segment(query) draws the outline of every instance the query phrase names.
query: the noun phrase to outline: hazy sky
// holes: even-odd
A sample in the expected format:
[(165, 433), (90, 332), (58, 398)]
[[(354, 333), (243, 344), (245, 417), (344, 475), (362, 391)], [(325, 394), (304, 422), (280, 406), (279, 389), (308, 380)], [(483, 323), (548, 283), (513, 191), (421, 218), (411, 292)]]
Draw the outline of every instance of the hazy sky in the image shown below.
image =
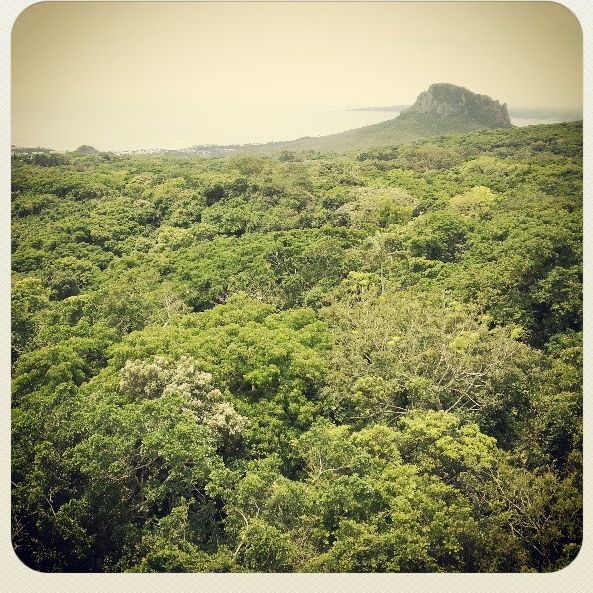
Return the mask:
[(13, 29), (12, 54), (13, 144), (70, 149), (84, 143), (104, 150), (149, 147), (179, 148), (199, 143), (257, 142), (328, 133), (327, 121), (355, 106), (409, 104), (433, 82), (452, 82), (517, 107), (581, 110), (582, 106), (582, 43), (580, 26), (570, 11), (557, 4), (545, 2), (480, 2), (306, 3), (46, 2), (32, 6), (19, 17)]

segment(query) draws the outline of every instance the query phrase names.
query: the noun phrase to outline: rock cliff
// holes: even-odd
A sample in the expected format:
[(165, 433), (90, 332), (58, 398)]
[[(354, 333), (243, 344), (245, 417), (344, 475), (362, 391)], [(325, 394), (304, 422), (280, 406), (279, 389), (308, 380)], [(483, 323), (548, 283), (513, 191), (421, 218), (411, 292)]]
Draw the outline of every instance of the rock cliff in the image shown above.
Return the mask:
[(506, 103), (500, 104), (500, 102), (485, 95), (476, 94), (465, 88), (447, 83), (435, 83), (430, 86), (428, 90), (421, 93), (414, 104), (399, 116), (405, 119), (416, 114), (424, 114), (428, 116), (442, 118), (470, 118), (483, 126), (508, 128), (512, 127), (508, 112)]

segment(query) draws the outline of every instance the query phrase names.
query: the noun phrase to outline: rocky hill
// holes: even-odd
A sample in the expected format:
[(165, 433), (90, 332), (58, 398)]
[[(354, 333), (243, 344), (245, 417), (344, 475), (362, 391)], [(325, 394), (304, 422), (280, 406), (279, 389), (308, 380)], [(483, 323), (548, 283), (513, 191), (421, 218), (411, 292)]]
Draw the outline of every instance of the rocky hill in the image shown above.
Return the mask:
[(426, 91), (421, 93), (414, 104), (400, 115), (398, 119), (405, 120), (418, 115), (441, 119), (452, 118), (461, 118), (472, 121), (485, 127), (496, 127), (507, 128), (512, 127), (508, 112), (506, 103), (501, 105), (500, 102), (485, 95), (476, 94), (463, 87), (445, 83), (435, 83)]
[(506, 105), (485, 95), (476, 94), (466, 88), (446, 83), (436, 83), (431, 85), (427, 91), (421, 93), (413, 105), (394, 119), (332, 135), (316, 137), (306, 137), (291, 141), (271, 143), (257, 147), (258, 151), (296, 150), (343, 151), (385, 145), (395, 145), (433, 136), (449, 135), (487, 128), (512, 128)]
[(100, 152), (97, 149), (92, 146), (88, 145), (81, 145), (73, 152), (84, 154), (95, 154)]

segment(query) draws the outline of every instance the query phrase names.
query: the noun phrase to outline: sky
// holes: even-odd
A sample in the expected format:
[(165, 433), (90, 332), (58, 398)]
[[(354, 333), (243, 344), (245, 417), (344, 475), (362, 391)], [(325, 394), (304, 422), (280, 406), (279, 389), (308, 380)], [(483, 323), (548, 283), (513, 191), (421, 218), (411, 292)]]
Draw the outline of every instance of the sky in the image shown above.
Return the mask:
[(18, 17), (12, 33), (12, 143), (18, 146), (43, 146), (69, 151), (84, 143), (105, 151), (145, 148), (181, 148), (196, 144), (261, 142), (341, 131), (358, 125), (348, 108), (411, 103), (434, 82), (450, 82), (507, 103), (509, 107), (580, 111), (582, 107), (582, 37), (579, 22), (567, 8), (553, 2), (336, 2), (332, 3), (206, 2), (45, 2), (31, 6)]

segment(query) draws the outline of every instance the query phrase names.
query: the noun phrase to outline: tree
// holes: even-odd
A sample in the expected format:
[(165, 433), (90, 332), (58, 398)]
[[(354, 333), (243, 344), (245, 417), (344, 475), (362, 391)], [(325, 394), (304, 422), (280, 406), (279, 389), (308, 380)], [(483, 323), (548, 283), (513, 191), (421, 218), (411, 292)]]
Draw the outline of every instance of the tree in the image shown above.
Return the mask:
[(12, 354), (13, 362), (21, 353), (34, 349), (37, 332), (42, 321), (41, 315), (49, 306), (49, 291), (37, 277), (26, 277), (19, 280), (13, 278), (11, 304), (11, 332)]

